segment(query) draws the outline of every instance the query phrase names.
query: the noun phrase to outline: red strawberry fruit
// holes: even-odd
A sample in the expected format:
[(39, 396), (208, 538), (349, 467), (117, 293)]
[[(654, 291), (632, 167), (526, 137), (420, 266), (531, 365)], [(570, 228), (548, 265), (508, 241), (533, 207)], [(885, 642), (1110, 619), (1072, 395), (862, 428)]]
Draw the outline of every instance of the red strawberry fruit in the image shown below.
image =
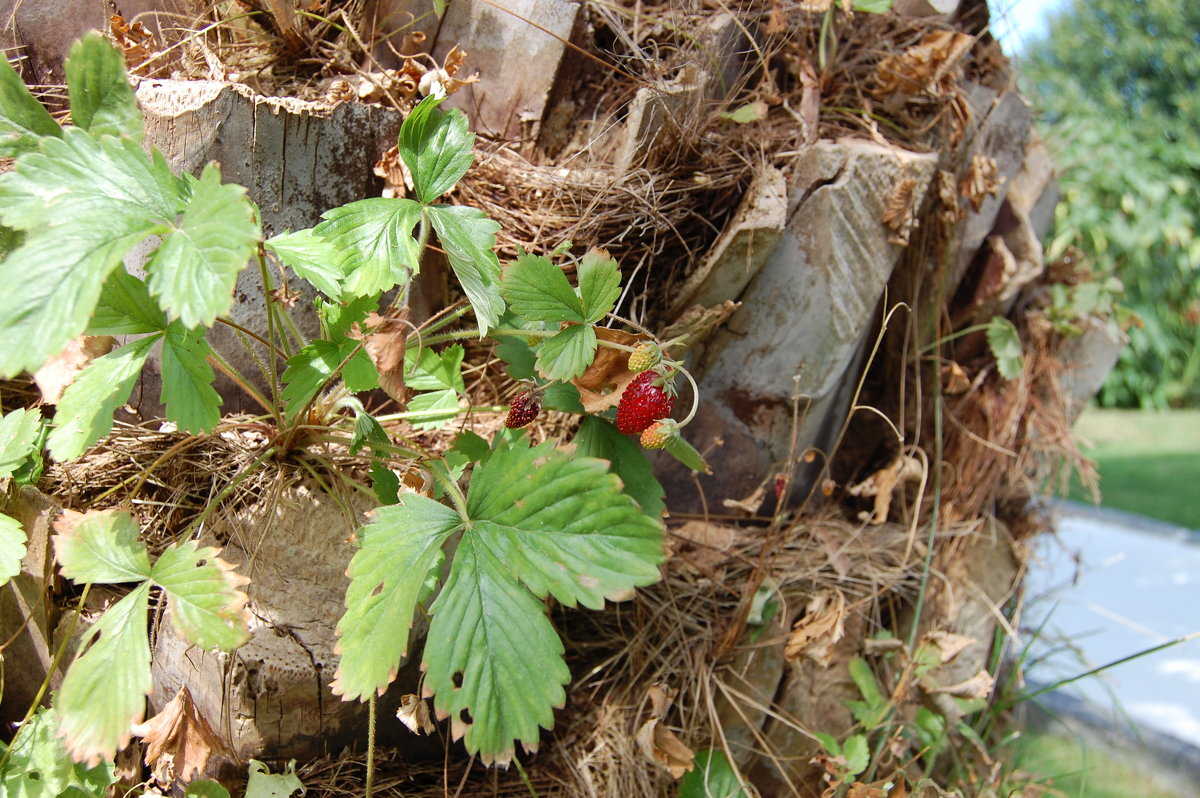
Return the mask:
[(647, 371), (640, 374), (626, 387), (619, 401), (617, 413), (617, 429), (624, 434), (639, 434), (648, 428), (653, 422), (669, 416), (673, 408), (674, 397), (668, 394), (662, 386), (654, 384), (659, 377), (654, 371)]
[(512, 401), (505, 422), (506, 427), (512, 429), (523, 428), (537, 418), (540, 412), (540, 399), (531, 391), (526, 390), (517, 395)]

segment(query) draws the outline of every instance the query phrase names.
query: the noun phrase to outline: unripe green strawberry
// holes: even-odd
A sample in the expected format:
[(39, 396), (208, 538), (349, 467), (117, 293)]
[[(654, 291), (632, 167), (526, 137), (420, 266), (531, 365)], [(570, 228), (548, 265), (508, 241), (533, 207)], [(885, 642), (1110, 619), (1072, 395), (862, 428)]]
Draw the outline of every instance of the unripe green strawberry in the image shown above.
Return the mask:
[(655, 450), (665, 448), (676, 434), (676, 423), (669, 419), (654, 423), (641, 433), (640, 442), (645, 449)]
[(638, 344), (628, 358), (628, 365), (629, 371), (636, 374), (644, 372), (661, 362), (661, 351), (655, 343), (647, 341)]
[(511, 430), (525, 427), (538, 417), (541, 408), (539, 397), (532, 391), (527, 390), (519, 394), (513, 399), (504, 425)]

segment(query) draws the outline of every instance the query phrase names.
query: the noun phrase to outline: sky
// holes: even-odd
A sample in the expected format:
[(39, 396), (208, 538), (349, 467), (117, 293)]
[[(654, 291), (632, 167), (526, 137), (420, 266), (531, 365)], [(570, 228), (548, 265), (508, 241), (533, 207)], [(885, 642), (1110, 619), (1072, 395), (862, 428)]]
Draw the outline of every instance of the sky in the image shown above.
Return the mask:
[(1065, 5), (1067, 0), (989, 0), (991, 19), (991, 31), (1000, 41), (1005, 52), (1011, 55), (1018, 54), (1024, 49), (1024, 43), (1045, 33), (1047, 13)]

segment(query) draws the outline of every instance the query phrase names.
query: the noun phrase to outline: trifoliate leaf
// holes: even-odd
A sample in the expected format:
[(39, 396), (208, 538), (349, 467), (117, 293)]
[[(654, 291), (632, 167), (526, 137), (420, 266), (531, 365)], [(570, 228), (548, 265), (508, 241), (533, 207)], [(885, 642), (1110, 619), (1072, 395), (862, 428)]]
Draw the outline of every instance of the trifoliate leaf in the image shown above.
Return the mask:
[(0, 479), (11, 476), (34, 450), (41, 432), (41, 418), (40, 411), (33, 409), (18, 409), (10, 412), (0, 419)]
[(462, 519), (452, 510), (419, 494), (405, 492), (399, 504), (377, 509), (372, 523), (358, 530), (361, 547), (351, 560), (348, 572), (351, 581), (346, 593), (346, 611), (337, 627), (338, 647), (341, 657), (331, 689), (348, 700), (366, 697), (382, 690), (395, 678), (401, 659), (407, 655), (410, 630), (417, 605), (426, 599), (435, 586), (443, 555), (441, 548), (447, 537), (462, 525)]
[(442, 112), (437, 107), (445, 98), (427, 97), (412, 110), (402, 125), (398, 142), (399, 153), (412, 177), (416, 195), (421, 202), (428, 205), (450, 190), (465, 173), (473, 161), (474, 134), (470, 132), (466, 117), (459, 109)]
[(170, 545), (164, 550), (152, 568), (151, 578), (167, 592), (171, 616), (175, 625), (185, 637), (205, 649), (234, 650), (249, 638), (249, 613), (246, 608), (247, 596), (241, 589), (250, 580), (236, 573), (231, 565), (217, 557), (219, 550), (211, 547), (198, 548), (195, 540)]
[(461, 344), (453, 344), (439, 353), (427, 348), (408, 350), (405, 354), (405, 364), (406, 384), (409, 388), (420, 391), (449, 389), (465, 394), (465, 386), (461, 371), (465, 350)]
[(186, 330), (180, 322), (172, 322), (163, 338), (161, 362), (162, 383), (161, 398), (165, 405), (167, 418), (177, 424), (179, 428), (192, 433), (210, 432), (220, 420), (221, 397), (212, 386), (214, 373), (207, 359), (213, 354), (202, 329)]
[(82, 514), (68, 510), (54, 522), (55, 534), (53, 538), (56, 556), (64, 576), (79, 584), (90, 583), (117, 584), (143, 580), (150, 577), (151, 569), (146, 545), (138, 539), (139, 531), (137, 524), (128, 512), (113, 510), (91, 511)]
[(520, 443), (500, 447), (473, 475), (466, 503), (473, 527), (471, 532), (488, 541), (509, 569), (540, 598), (550, 594), (568, 607), (579, 603), (594, 609), (602, 607), (605, 599), (625, 593), (628, 589), (658, 581), (658, 565), (664, 558), (661, 523), (646, 516), (632, 499), (622, 492), (620, 479), (609, 472), (607, 462), (588, 457), (570, 458), (550, 443), (531, 448)]
[[(513, 310), (528, 320), (558, 322), (567, 321), (581, 323), (585, 321), (587, 316), (583, 302), (572, 287), (562, 270), (544, 257), (522, 253), (516, 260), (508, 264), (504, 272), (501, 288), (502, 296)], [(603, 270), (592, 267), (594, 289), (603, 294)]]
[(623, 484), (625, 493), (634, 498), (649, 517), (657, 519), (662, 517), (666, 509), (664, 500), (665, 492), (662, 486), (654, 476), (653, 470), (642, 449), (628, 436), (621, 434), (610, 421), (589, 414), (584, 419), (575, 438), (576, 456), (600, 459), (609, 463), (609, 471), (617, 475)]
[(547, 379), (558, 380), (571, 380), (584, 372), (594, 359), (597, 346), (596, 335), (591, 325), (581, 324), (570, 326), (542, 342), (537, 353), (537, 368)]
[(5, 57), (0, 65), (0, 157), (16, 157), (26, 152), (36, 149), (42, 136), (62, 137), (62, 130), (49, 113), (31, 94), (23, 81)]
[(252, 205), (246, 200), (244, 187), (221, 183), (220, 168), (211, 162), (206, 166), (178, 223), (172, 223), (161, 244), (146, 265), (149, 289), (172, 319), (179, 318), (187, 328), (211, 324), (216, 317), (228, 311), (233, 302), (233, 290), (238, 274), (253, 255), (262, 235)]
[(515, 739), (531, 750), (537, 747), (541, 727), (553, 727), (553, 709), (566, 703), (563, 687), (571, 677), (562, 655), (564, 648), (546, 614), (545, 605), (517, 583), (502, 556), (481, 536), (466, 534), (457, 549), (446, 584), (431, 608), (432, 618), (425, 649), (426, 693), (434, 695), (438, 718), (450, 717), (452, 738), (463, 739), (468, 753), (479, 753), (484, 764), (507, 764), (513, 755)]
[(426, 211), (437, 233), (452, 269), (473, 307), (482, 337), (497, 323), (504, 310), (504, 302), (500, 293), (500, 264), (495, 252), (495, 234), (500, 226), (478, 209), (464, 206), (438, 206), (429, 206)]
[(165, 330), (168, 323), (166, 315), (152, 298), (144, 281), (119, 268), (111, 273), (103, 286), (99, 299), (88, 326), (88, 335), (124, 335), (152, 333)]
[(296, 760), (290, 760), (284, 771), (273, 775), (266, 764), (257, 760), (251, 759), (249, 764), (245, 798), (288, 798), (298, 790), (302, 798), (306, 792), (306, 787), (295, 774)]
[(0, 587), (7, 583), (11, 578), (20, 572), (22, 561), (26, 553), (26, 547), (27, 537), (19, 521), (4, 514), (0, 514)]
[(318, 392), (332, 377), (343, 357), (341, 349), (337, 343), (322, 339), (316, 339), (299, 350), (289, 358), (282, 378), (285, 384), (281, 396), (285, 403), (288, 416), (292, 418), (303, 410)]
[(11, 377), (23, 369), (35, 370), (85, 329), (106, 278), (132, 246), (153, 233), (168, 232), (167, 220), (174, 220), (179, 200), (177, 183), (160, 154), (151, 161), (132, 139), (107, 137), (97, 141), (80, 129), (69, 128), (62, 139), (44, 139), (41, 150), (19, 159), (15, 170), (0, 177), (0, 220), (8, 226), (29, 231), (24, 243), (0, 263), (0, 284), (7, 287), (0, 295), (0, 376)]
[(115, 770), (112, 762), (103, 762), (91, 768), (72, 761), (58, 733), (58, 716), (54, 709), (43, 707), (22, 727), (12, 746), (5, 769), (0, 775), (0, 793), (15, 798), (82, 798), (104, 795), (107, 787), (115, 781)]
[(341, 280), (345, 277), (338, 265), (341, 261), (338, 250), (326, 239), (318, 235), (311, 229), (303, 229), (274, 236), (265, 242), (265, 248), (274, 253), (284, 265), (291, 267), (293, 271), (335, 301), (341, 297)]
[(47, 443), (53, 457), (61, 463), (76, 458), (111, 430), (114, 410), (127, 401), (157, 336), (137, 340), (93, 361), (81, 371), (73, 384), (67, 388), (58, 405), (54, 420), (55, 429), (50, 433)]
[(144, 582), (117, 603), (109, 607), (85, 634), (80, 645), (80, 652), (68, 670), (56, 697), (55, 706), (59, 714), (60, 731), (72, 758), (92, 764), (111, 758), (129, 742), (131, 726), (143, 720), (146, 697), (152, 685), (147, 625), (149, 582)]
[(583, 305), (584, 322), (596, 324), (612, 311), (620, 294), (620, 272), (616, 260), (610, 257), (602, 250), (591, 249), (585, 254), (578, 265), (579, 294)]
[(749, 798), (750, 794), (742, 785), (728, 758), (722, 750), (704, 749), (695, 754), (694, 767), (679, 781), (678, 798)]
[(986, 335), (989, 345), (996, 360), (998, 370), (1002, 377), (1007, 380), (1015, 379), (1021, 374), (1023, 367), (1022, 347), (1017, 329), (1009, 320), (1003, 317), (997, 316), (992, 318), (986, 329)]
[(90, 32), (71, 46), (65, 69), (67, 79), (72, 122), (97, 137), (104, 135), (126, 135), (138, 141), (142, 138), (142, 116), (126, 74), (123, 56), (98, 32)]
[(342, 291), (349, 296), (362, 297), (380, 293), (407, 282), (420, 268), (419, 260), (420, 254), (413, 230), (421, 218), (421, 206), (409, 199), (373, 198), (353, 202), (327, 211), (322, 215), (323, 221), (312, 231), (331, 245), (338, 254), (332, 268), (346, 276), (342, 283)]

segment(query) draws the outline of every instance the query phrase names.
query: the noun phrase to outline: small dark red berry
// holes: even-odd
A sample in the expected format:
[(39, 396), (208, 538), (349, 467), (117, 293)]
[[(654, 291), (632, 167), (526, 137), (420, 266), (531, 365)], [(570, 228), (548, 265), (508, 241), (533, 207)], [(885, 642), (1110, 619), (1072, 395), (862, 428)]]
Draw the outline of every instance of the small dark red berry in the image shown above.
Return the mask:
[(653, 422), (668, 417), (673, 409), (674, 397), (668, 394), (663, 387), (653, 383), (660, 376), (651, 370), (638, 375), (625, 389), (618, 404), (617, 417), (617, 429), (624, 434), (639, 434), (646, 430)]
[(540, 412), (540, 399), (531, 391), (526, 390), (519, 394), (512, 400), (505, 423), (506, 428), (516, 429), (525, 427), (537, 418)]

